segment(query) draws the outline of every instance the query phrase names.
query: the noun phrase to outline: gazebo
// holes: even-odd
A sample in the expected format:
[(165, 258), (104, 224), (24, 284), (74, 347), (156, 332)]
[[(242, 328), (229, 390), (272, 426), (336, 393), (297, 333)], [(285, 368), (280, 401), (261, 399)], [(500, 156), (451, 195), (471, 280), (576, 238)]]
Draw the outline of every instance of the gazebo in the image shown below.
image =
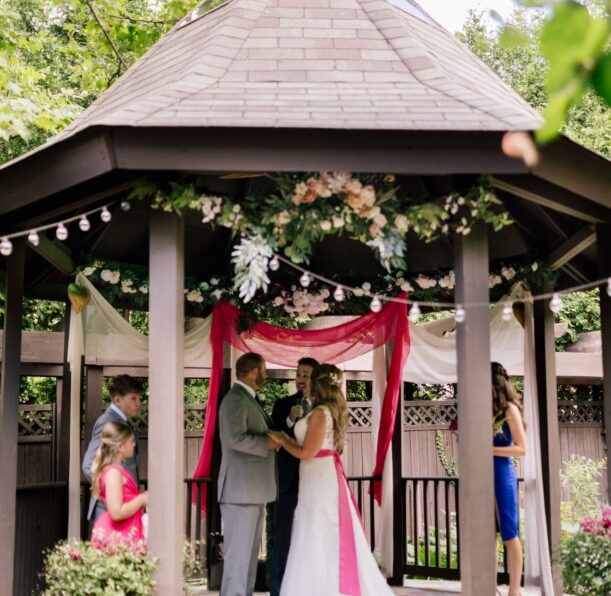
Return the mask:
[[(41, 233), (38, 245), (25, 244), (27, 232), (121, 200), (145, 178), (160, 182), (189, 178), (200, 189), (233, 197), (238, 202), (258, 183), (255, 174), (275, 172), (347, 171), (395, 174), (398, 184), (437, 198), (467, 187), (480, 175), (490, 175), (493, 188), (516, 223), (495, 235), (480, 224), (470, 232), (424, 245), (408, 234), (406, 261), (413, 272), (454, 266), (456, 275), (455, 302), (464, 304), (465, 322), (457, 326), (460, 481), (461, 577), (465, 594), (494, 592), (492, 453), (490, 429), (489, 261), (534, 253), (558, 272), (557, 291), (611, 276), (611, 170), (607, 160), (564, 138), (541, 149), (537, 166), (504, 155), (500, 143), (506, 131), (535, 131), (540, 117), (464, 47), (411, 0), (231, 0), (209, 12), (194, 10), (64, 131), (39, 148), (0, 168), (0, 237), (15, 234), (12, 253), (4, 262), (7, 292), (2, 369), (0, 455), (0, 542), (5, 555), (0, 562), (0, 593), (11, 593), (13, 585), (15, 519), (17, 416), (22, 297), (65, 299), (65, 290), (82, 253), (150, 270), (149, 430), (150, 550), (160, 559), (157, 575), (159, 594), (179, 594), (181, 585), (182, 509), (182, 435), (184, 274), (202, 277), (228, 270), (232, 242), (228, 230), (214, 230), (196, 218), (151, 210), (140, 203), (127, 212), (116, 209), (109, 224), (95, 222), (85, 234), (72, 233), (63, 244)], [(536, 362), (544, 488), (550, 547), (559, 544), (559, 468), (553, 316), (544, 300), (534, 304)], [(326, 276), (338, 271), (365, 280), (381, 270), (365, 246), (343, 238), (330, 238), (319, 244), (308, 267)], [(601, 291), (605, 428), (611, 427), (611, 299)], [(60, 440), (63, 456), (58, 478), (69, 480), (67, 422)], [(404, 562), (396, 555), (392, 580), (402, 582)], [(70, 413), (69, 390), (64, 393), (63, 417)], [(398, 545), (403, 538), (398, 517), (393, 523)], [(396, 491), (401, 485), (400, 468), (394, 473)]]

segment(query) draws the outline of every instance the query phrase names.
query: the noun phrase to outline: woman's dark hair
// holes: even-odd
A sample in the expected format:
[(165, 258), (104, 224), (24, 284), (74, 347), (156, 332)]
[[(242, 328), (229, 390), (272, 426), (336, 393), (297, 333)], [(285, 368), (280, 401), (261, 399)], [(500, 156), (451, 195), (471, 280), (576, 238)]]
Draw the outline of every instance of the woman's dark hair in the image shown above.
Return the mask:
[(493, 412), (495, 417), (500, 415), (504, 416), (509, 404), (513, 404), (519, 409), (524, 427), (526, 427), (523, 413), (523, 409), (519, 394), (509, 380), (509, 376), (505, 368), (497, 362), (491, 363), (492, 386)]

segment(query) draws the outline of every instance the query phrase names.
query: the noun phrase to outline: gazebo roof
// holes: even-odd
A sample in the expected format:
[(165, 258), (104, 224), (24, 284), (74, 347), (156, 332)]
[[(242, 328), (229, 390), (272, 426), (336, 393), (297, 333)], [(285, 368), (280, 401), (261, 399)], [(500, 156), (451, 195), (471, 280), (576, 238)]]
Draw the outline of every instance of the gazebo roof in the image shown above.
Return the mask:
[(60, 135), (57, 140), (95, 125), (142, 127), (214, 127), (218, 126), (416, 130), (535, 130), (540, 119), (534, 110), (457, 40), (421, 11), (413, 1), (401, 0), (345, 0), (329, 2), (317, 0), (231, 0), (216, 9), (199, 16), (199, 8), (186, 17)]

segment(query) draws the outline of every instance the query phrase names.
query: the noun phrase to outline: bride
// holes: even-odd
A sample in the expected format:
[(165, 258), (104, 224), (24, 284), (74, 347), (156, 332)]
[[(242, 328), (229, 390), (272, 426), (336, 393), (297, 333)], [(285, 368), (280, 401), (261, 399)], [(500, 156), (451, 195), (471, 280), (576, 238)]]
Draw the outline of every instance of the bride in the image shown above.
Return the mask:
[(365, 536), (362, 523), (344, 475), (339, 454), (343, 448), (348, 418), (345, 398), (341, 390), (342, 372), (334, 365), (324, 364), (314, 368), (311, 379), (312, 412), (295, 425), (296, 441), (281, 432), (271, 431), (270, 436), (282, 447), (301, 461), (300, 468), (298, 502), (294, 517), (291, 544), (285, 573), (281, 588), (281, 596), (341, 596), (380, 596), (393, 594), (378, 568)]

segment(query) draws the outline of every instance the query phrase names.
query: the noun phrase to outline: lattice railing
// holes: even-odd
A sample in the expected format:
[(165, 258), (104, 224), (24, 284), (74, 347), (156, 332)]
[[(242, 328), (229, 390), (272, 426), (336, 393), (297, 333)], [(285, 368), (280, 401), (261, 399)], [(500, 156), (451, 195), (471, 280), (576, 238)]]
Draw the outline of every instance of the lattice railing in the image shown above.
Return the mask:
[(570, 401), (558, 401), (558, 419), (560, 424), (602, 424), (604, 415), (602, 402), (591, 402), (577, 403)]
[(44, 437), (53, 435), (54, 417), (54, 404), (24, 404), (19, 406), (18, 435), (21, 437)]
[(203, 431), (205, 420), (206, 408), (206, 404), (192, 404), (185, 408), (184, 417), (184, 428), (185, 432), (198, 432)]
[(349, 429), (371, 428), (372, 424), (372, 407), (371, 402), (354, 402), (348, 404), (349, 425)]
[(405, 403), (404, 412), (404, 424), (407, 426), (416, 426), (421, 427), (425, 426), (432, 427), (449, 426), (451, 422), (457, 415), (457, 404), (455, 400), (450, 400), (441, 402), (437, 401), (433, 402), (429, 401), (412, 401)]

